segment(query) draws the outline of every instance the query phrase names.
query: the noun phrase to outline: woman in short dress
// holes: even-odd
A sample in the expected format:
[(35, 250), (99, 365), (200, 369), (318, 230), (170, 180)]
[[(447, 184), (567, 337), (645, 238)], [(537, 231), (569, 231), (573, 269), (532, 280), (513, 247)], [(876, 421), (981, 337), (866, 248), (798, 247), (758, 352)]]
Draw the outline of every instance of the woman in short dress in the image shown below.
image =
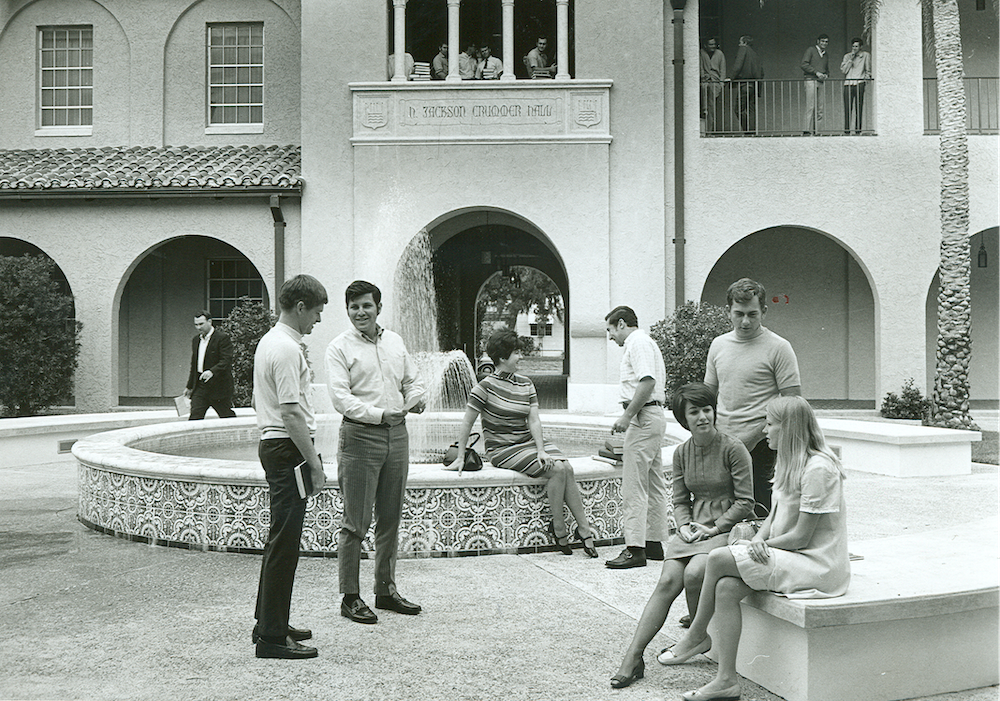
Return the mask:
[[(485, 377), (471, 392), (458, 440), (458, 446), (466, 445), (474, 422), (481, 414), (487, 456), (493, 466), (518, 471), (534, 478), (545, 479), (552, 515), (549, 530), (561, 552), (570, 556), (572, 552), (563, 505), (567, 505), (576, 522), (575, 537), (582, 543), (584, 552), (593, 559), (598, 556), (589, 524), (571, 465), (555, 445), (543, 440), (536, 392), (531, 380), (516, 373), (521, 358), (519, 337), (512, 330), (504, 328), (494, 332), (488, 340), (485, 350), (496, 366), (496, 372)], [(445, 469), (462, 471), (465, 456), (459, 450), (459, 457)]]
[(624, 688), (644, 676), (643, 651), (663, 625), (673, 602), (683, 589), (686, 593), (689, 612), (693, 615), (696, 609), (709, 551), (727, 545), (728, 531), (750, 513), (753, 506), (752, 464), (749, 452), (741, 441), (718, 431), (716, 427), (717, 395), (707, 384), (696, 382), (685, 384), (674, 392), (671, 401), (672, 410), (679, 423), (693, 435), (676, 449), (673, 456), (672, 499), (677, 532), (668, 542), (660, 578), (643, 612), (631, 643), (611, 684), (615, 688)]
[[(741, 628), (740, 601), (754, 591), (770, 591), (792, 598), (826, 598), (845, 594), (850, 578), (843, 482), (845, 478), (840, 462), (828, 447), (810, 405), (799, 396), (777, 397), (768, 404), (765, 432), (769, 446), (778, 452), (773, 486), (774, 508), (756, 535), (750, 541), (741, 541), (710, 553), (697, 612), (686, 635), (659, 659), (665, 664), (680, 664), (715, 647), (719, 661), (717, 676), (706, 685), (683, 696), (687, 701), (735, 701), (741, 694), (735, 666)], [(706, 631), (714, 613), (718, 638), (713, 644)]]

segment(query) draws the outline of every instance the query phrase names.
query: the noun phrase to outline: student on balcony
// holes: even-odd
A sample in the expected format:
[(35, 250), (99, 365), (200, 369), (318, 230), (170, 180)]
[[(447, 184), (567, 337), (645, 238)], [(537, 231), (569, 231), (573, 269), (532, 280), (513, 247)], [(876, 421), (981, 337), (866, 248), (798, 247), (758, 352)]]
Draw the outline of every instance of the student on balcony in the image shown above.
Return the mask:
[(432, 59), (432, 80), (446, 80), (449, 71), (448, 60), (448, 43), (442, 42), (439, 48), (439, 53)]
[(489, 45), (485, 44), (480, 48), (479, 59), (476, 69), (476, 78), (484, 80), (495, 80), (499, 79), (503, 72), (504, 68), (501, 60), (491, 55), (491, 49)]
[(764, 73), (763, 65), (758, 55), (753, 48), (753, 38), (749, 35), (742, 35), (739, 40), (739, 47), (732, 70), (731, 77), (738, 87), (738, 98), (737, 110), (742, 131), (746, 133), (756, 133), (756, 99), (760, 85), (759, 81), (763, 79)]
[(528, 52), (523, 59), (524, 64), (527, 69), (529, 78), (549, 78), (555, 74), (557, 66), (553, 63), (549, 64), (549, 57), (547, 53), (548, 47), (548, 38), (543, 36), (537, 39), (536, 47)]
[(845, 76), (843, 91), (844, 113), (844, 134), (850, 134), (852, 107), (855, 114), (855, 133), (860, 134), (862, 130), (863, 108), (865, 92), (867, 81), (871, 79), (871, 57), (868, 52), (862, 50), (863, 43), (860, 38), (855, 37), (852, 41), (852, 50), (844, 56), (840, 67)]
[(817, 131), (819, 123), (823, 118), (824, 100), (820, 84), (829, 77), (829, 60), (827, 49), (829, 38), (827, 34), (822, 34), (817, 37), (816, 46), (810, 46), (805, 52), (801, 64), (804, 75), (805, 99), (805, 116), (803, 128), (803, 135), (809, 135)]
[(470, 42), (466, 50), (459, 55), (459, 75), (462, 80), (471, 80), (477, 77), (478, 50), (475, 43)]
[(725, 54), (718, 48), (718, 41), (714, 38), (709, 38), (701, 52), (700, 61), (701, 96), (701, 107), (702, 113), (706, 120), (706, 132), (711, 133), (722, 129), (722, 115), (721, 102), (723, 82), (728, 80), (727, 75)]

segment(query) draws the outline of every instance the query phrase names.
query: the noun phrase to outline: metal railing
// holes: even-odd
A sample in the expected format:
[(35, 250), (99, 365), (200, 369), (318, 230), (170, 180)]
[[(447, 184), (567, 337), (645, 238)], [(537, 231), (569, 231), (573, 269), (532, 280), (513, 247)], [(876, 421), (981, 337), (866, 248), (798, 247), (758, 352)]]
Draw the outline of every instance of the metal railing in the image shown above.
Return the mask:
[(874, 134), (872, 107), (874, 84), (872, 80), (841, 80), (828, 79), (823, 81), (785, 80), (733, 81), (701, 84), (701, 102), (703, 134), (707, 136), (765, 136)]
[[(966, 98), (966, 129), (969, 134), (997, 134), (1000, 130), (1000, 100), (998, 95), (999, 77), (968, 77), (963, 79)], [(937, 78), (925, 78), (923, 82), (924, 130), (926, 134), (937, 134), (940, 130), (938, 108)]]

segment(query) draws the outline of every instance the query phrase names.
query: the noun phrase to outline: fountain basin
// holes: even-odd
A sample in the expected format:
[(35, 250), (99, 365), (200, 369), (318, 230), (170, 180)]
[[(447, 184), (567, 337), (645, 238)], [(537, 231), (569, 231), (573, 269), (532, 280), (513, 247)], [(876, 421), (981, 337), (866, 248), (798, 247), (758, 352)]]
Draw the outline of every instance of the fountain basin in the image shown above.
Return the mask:
[[(269, 527), (267, 485), (257, 460), (233, 460), (173, 454), (197, 452), (200, 446), (216, 452), (219, 446), (242, 446), (243, 453), (259, 439), (254, 417), (231, 419), (151, 425), (105, 432), (80, 440), (72, 448), (78, 462), (79, 520), (90, 528), (119, 537), (152, 544), (215, 551), (261, 553)], [(439, 462), (411, 463), (400, 528), (399, 557), (415, 557), (537, 552), (555, 549), (547, 530), (551, 515), (543, 482), (487, 464), (481, 472), (460, 475), (444, 470)], [(598, 544), (621, 543), (621, 469), (586, 457), (570, 458)], [(327, 464), (328, 487), (309, 500), (301, 543), (302, 554), (328, 556), (336, 554), (342, 503), (334, 464)], [(552, 415), (543, 418), (547, 438), (556, 443), (593, 444), (594, 455), (607, 437), (614, 418)], [(443, 412), (408, 420), (411, 427), (422, 422), (426, 442), (444, 447), (455, 437), (462, 414)], [(317, 441), (321, 451), (332, 457), (333, 450), (324, 450), (322, 436), (334, 437), (341, 419), (335, 415), (320, 415)], [(374, 551), (371, 531), (363, 542), (363, 552)]]

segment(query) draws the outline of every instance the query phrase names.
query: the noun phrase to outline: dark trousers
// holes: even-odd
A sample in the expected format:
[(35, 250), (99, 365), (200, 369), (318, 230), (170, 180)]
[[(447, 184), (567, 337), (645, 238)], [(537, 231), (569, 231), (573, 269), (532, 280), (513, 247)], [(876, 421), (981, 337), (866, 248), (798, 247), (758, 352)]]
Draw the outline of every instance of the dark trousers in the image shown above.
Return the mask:
[(851, 130), (851, 117), (852, 107), (854, 107), (855, 113), (855, 129), (858, 133), (862, 131), (862, 124), (863, 108), (866, 83), (862, 82), (856, 85), (843, 85), (843, 92), (844, 114), (844, 131), (847, 132)]
[(204, 384), (198, 380), (190, 398), (191, 406), (189, 420), (200, 420), (204, 418), (209, 407), (215, 410), (220, 418), (231, 418), (236, 416), (232, 406), (232, 397), (214, 395), (204, 388)]
[(754, 498), (756, 502), (764, 506), (769, 514), (771, 507), (771, 492), (772, 488), (771, 481), (773, 477), (777, 453), (768, 446), (766, 438), (762, 438), (750, 452), (752, 463)]
[(258, 454), (268, 482), (270, 502), (270, 529), (262, 560), (255, 615), (258, 621), (258, 631), (261, 635), (284, 638), (287, 634), (292, 589), (299, 555), (301, 534), (307, 501), (299, 496), (292, 469), (304, 460), (291, 438), (260, 440)]
[(745, 133), (756, 133), (756, 112), (757, 82), (742, 81), (738, 84), (737, 105), (741, 129)]

